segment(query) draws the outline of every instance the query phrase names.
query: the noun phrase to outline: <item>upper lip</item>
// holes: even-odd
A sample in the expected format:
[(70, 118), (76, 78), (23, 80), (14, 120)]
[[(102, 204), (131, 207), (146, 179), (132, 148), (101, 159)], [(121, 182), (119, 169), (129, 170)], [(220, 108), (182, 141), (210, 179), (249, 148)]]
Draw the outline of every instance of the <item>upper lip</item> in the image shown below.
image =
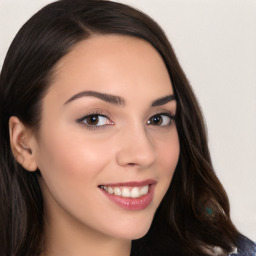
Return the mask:
[(111, 186), (115, 187), (119, 186), (136, 187), (138, 187), (148, 185), (152, 185), (157, 183), (158, 182), (154, 179), (148, 179), (146, 180), (140, 181), (136, 181), (122, 182), (116, 183), (100, 184), (103, 186)]

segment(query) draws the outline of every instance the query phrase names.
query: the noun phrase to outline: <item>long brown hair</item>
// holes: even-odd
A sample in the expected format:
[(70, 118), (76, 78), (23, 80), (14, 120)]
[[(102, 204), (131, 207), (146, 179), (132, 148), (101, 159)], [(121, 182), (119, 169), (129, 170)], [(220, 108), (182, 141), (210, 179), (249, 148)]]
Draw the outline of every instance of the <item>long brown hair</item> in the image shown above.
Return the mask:
[(238, 234), (230, 219), (228, 198), (213, 169), (208, 148), (204, 121), (196, 98), (170, 44), (161, 28), (151, 18), (139, 11), (122, 4), (109, 1), (95, 0), (62, 0), (46, 6), (33, 16), (20, 30), (9, 48), (0, 76), (0, 209), (0, 254), (4, 256), (15, 255), (36, 255), (40, 254), (44, 224), (43, 220), (44, 204), (37, 178), (38, 172), (28, 172), (17, 163), (12, 154), (9, 140), (8, 121), (11, 116), (17, 116), (23, 123), (36, 131), (40, 125), (41, 102), (49, 87), (54, 76), (54, 68), (57, 62), (70, 51), (79, 42), (88, 38), (93, 34), (121, 34), (141, 38), (149, 42), (161, 55), (169, 72), (178, 106), (176, 123), (181, 147), (179, 161), (168, 191), (156, 213), (151, 227), (147, 235), (139, 240), (133, 241), (132, 255), (191, 255), (207, 255), (206, 251), (214, 246), (220, 246), (226, 254), (231, 251), (236, 242)]

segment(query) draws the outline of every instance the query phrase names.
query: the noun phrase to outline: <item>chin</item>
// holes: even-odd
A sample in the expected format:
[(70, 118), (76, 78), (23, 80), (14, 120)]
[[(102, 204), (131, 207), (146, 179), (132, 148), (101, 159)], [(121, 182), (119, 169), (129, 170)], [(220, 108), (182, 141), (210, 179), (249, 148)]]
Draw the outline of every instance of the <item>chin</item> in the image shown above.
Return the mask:
[(132, 231), (122, 234), (116, 235), (120, 238), (126, 240), (136, 240), (141, 238), (145, 236), (147, 233), (149, 229), (149, 228), (145, 230), (136, 230)]
[(128, 226), (129, 227), (124, 227), (124, 226), (115, 233), (117, 234), (113, 235), (122, 239), (133, 240), (139, 239), (145, 236), (149, 230), (151, 225), (151, 221), (150, 223), (142, 223), (138, 225), (139, 224), (134, 224), (134, 223)]
[(138, 230), (132, 233), (131, 232), (130, 239), (130, 240), (134, 240), (139, 239), (145, 236), (147, 233), (149, 229), (148, 227), (146, 230), (139, 230), (138, 232)]

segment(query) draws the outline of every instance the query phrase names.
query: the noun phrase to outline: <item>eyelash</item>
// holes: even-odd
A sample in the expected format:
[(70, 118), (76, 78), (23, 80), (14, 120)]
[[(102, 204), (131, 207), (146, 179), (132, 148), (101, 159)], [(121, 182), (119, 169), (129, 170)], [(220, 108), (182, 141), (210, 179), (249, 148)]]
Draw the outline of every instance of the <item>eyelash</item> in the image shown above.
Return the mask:
[[(78, 119), (77, 120), (78, 123), (82, 123), (87, 129), (93, 130), (100, 129), (108, 125), (112, 125), (114, 124), (111, 120), (108, 115), (98, 112), (94, 112), (96, 113), (92, 113), (84, 116)], [(88, 118), (92, 117), (90, 118), (95, 117), (103, 117), (107, 119), (108, 119), (109, 124), (99, 125), (101, 126), (97, 125), (94, 125), (86, 124), (84, 121)]]
[[(84, 116), (78, 119), (77, 120), (78, 123), (81, 123), (86, 126), (87, 129), (94, 130), (103, 128), (106, 126), (115, 124), (111, 121), (111, 120), (108, 115), (99, 112), (95, 112)], [(175, 121), (175, 115), (174, 115), (169, 111), (165, 110), (165, 112), (156, 113), (147, 120), (147, 124), (150, 125), (152, 125), (152, 124), (149, 123), (152, 119), (157, 117), (162, 116), (170, 118), (169, 123), (161, 126), (162, 125), (153, 125), (154, 126), (162, 127), (164, 128), (168, 127), (172, 125), (173, 121)], [(85, 120), (89, 118), (93, 118), (94, 117), (98, 117), (96, 118), (102, 117), (108, 119), (109, 124), (98, 125), (98, 122), (97, 125), (91, 125), (87, 123), (84, 122)]]
[(168, 124), (162, 125), (163, 126), (159, 125), (155, 125), (153, 126), (158, 126), (164, 128), (168, 127), (172, 125), (173, 121), (175, 121), (175, 115), (174, 115), (169, 111), (164, 110), (166, 111), (164, 112), (157, 113), (152, 116), (148, 119), (147, 124), (149, 124), (149, 120), (153, 120), (151, 119), (161, 116), (168, 117), (170, 119)]

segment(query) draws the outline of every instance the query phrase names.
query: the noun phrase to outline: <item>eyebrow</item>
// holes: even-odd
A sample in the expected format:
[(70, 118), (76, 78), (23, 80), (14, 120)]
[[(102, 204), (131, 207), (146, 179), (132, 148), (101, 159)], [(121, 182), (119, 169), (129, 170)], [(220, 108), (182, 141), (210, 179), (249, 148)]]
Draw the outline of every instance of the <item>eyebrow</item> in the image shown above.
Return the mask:
[(152, 103), (152, 107), (159, 106), (163, 105), (173, 100), (176, 100), (174, 95), (172, 95), (174, 94), (170, 95), (160, 98), (156, 100)]
[[(124, 106), (126, 103), (125, 99), (122, 97), (109, 94), (102, 93), (94, 91), (83, 91), (74, 95), (63, 104), (65, 105), (77, 99), (88, 96), (95, 97), (100, 99), (106, 102), (116, 105)], [(163, 105), (173, 100), (175, 100), (175, 96), (173, 94), (171, 95), (165, 96), (154, 101), (153, 101), (151, 105), (152, 107), (159, 106)]]
[(69, 103), (75, 100), (86, 96), (90, 96), (95, 97), (107, 102), (117, 105), (125, 105), (125, 99), (119, 96), (116, 96), (108, 94), (98, 92), (94, 91), (83, 91), (81, 92), (76, 94), (70, 98), (70, 99), (66, 101), (64, 105)]

